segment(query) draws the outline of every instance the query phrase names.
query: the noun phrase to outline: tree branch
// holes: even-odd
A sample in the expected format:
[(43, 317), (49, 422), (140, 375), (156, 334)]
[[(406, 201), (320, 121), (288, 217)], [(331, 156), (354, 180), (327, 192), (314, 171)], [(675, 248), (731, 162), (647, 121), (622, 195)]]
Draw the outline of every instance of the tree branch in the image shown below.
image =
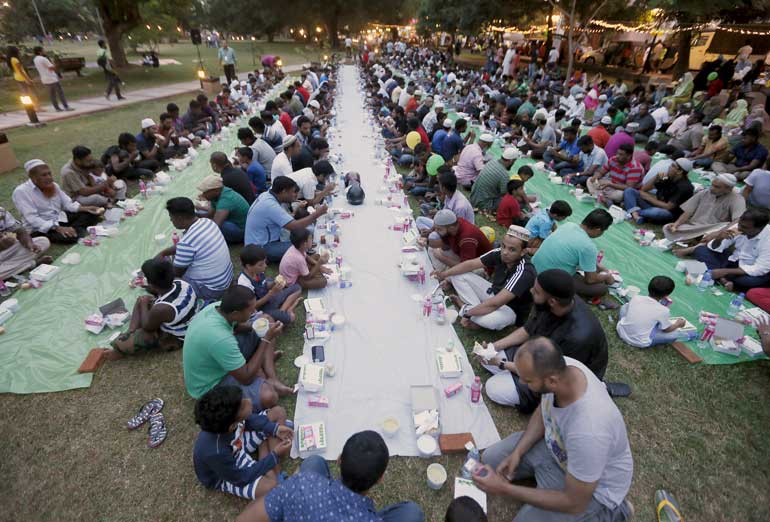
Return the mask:
[(585, 27), (586, 26), (591, 22), (601, 9), (605, 6), (608, 1), (609, 0), (603, 0), (595, 10), (591, 14), (581, 25)]
[(549, 4), (562, 14), (565, 18), (570, 18), (570, 23), (572, 23), (572, 21), (568, 12), (560, 6), (556, 4), (553, 0), (548, 0)]

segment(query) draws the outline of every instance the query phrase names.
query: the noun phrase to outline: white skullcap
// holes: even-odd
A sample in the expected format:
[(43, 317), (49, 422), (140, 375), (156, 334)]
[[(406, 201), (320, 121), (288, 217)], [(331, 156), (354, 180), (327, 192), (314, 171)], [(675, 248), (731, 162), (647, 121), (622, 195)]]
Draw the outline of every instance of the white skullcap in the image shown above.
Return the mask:
[(482, 133), (478, 140), (487, 143), (492, 143), (494, 142), (494, 138), (491, 134), (487, 133)]
[(602, 125), (603, 124), (606, 125), (610, 125), (612, 122), (612, 118), (609, 116), (603, 116), (600, 121)]
[(729, 185), (729, 186), (733, 187), (735, 186), (737, 182), (737, 178), (732, 174), (726, 173), (722, 173), (724, 174), (720, 174), (715, 178), (717, 179), (724, 183)]
[(143, 130), (156, 125), (156, 124), (153, 119), (149, 118), (145, 118), (141, 120), (141, 126), (142, 130)]
[(282, 145), (284, 149), (290, 147), (296, 143), (297, 139), (295, 135), (289, 135), (286, 136), (283, 140)]
[(312, 101), (308, 102), (308, 106), (318, 109), (320, 109), (320, 105), (318, 101), (316, 100), (310, 100)]
[(686, 172), (688, 172), (692, 171), (694, 166), (692, 161), (686, 158), (680, 158), (676, 160), (676, 164), (682, 169)]
[(506, 232), (506, 235), (519, 239), (524, 242), (528, 242), (530, 238), (531, 234), (529, 230), (524, 227), (516, 225), (510, 225)]
[(597, 98), (601, 101), (606, 101), (608, 99), (606, 95), (604, 94), (602, 94)]
[(45, 165), (47, 164), (43, 161), (39, 159), (33, 159), (26, 162), (25, 161), (24, 168), (26, 173), (28, 174), (35, 168), (39, 166)]
[(502, 154), (503, 159), (508, 160), (515, 160), (519, 155), (519, 151), (514, 147), (508, 147), (506, 148), (505, 148)]
[(447, 128), (451, 128), (453, 124), (452, 120), (448, 118), (446, 118), (443, 122), (443, 127)]

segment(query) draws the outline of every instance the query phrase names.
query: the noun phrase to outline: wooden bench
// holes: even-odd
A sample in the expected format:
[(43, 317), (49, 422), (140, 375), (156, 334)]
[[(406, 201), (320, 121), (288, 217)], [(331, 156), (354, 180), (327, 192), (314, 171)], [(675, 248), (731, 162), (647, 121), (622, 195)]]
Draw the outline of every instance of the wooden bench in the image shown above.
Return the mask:
[(70, 71), (75, 71), (78, 76), (82, 76), (81, 71), (85, 66), (85, 57), (58, 57), (54, 59), (54, 64), (60, 74)]

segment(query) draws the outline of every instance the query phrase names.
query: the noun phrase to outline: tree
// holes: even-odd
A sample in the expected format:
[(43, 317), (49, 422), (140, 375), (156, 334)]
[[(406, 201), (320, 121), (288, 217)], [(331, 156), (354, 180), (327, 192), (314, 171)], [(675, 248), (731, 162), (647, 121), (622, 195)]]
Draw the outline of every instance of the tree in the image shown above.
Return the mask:
[(267, 36), (268, 41), (272, 42), (276, 34), (286, 27), (290, 20), (284, 5), (279, 2), (268, 0), (213, 0), (208, 3), (208, 22), (211, 26), (228, 33), (243, 35)]
[(385, 24), (402, 24), (413, 15), (414, 4), (408, 0), (381, 0), (377, 2), (372, 2), (368, 0), (329, 0), (316, 4), (316, 9), (308, 11), (319, 17), (323, 22), (332, 48), (337, 48), (339, 44), (338, 34), (341, 28), (347, 26), (349, 32), (354, 32), (365, 26), (366, 23), (373, 22)]
[[(47, 32), (54, 34), (72, 32), (84, 32), (96, 29), (98, 25), (92, 5), (88, 0), (47, 0), (43, 2), (38, 0), (37, 4)], [(12, 42), (21, 42), (24, 38), (34, 35), (41, 35), (42, 31), (32, 3), (28, 0), (8, 0), (8, 7), (0, 7), (0, 38), (5, 41)]]

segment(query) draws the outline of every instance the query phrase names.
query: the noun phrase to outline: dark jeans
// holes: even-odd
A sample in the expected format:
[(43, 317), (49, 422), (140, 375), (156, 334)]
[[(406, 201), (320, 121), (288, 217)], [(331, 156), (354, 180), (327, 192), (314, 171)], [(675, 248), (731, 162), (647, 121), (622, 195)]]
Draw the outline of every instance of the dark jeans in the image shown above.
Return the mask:
[(59, 100), (64, 109), (68, 109), (69, 107), (62, 88), (60, 82), (56, 82), (48, 85), (49, 94), (52, 104), (57, 111), (61, 110), (61, 107), (59, 105)]
[(231, 65), (225, 65), (223, 66), (228, 86), (232, 83), (232, 81), (237, 79), (237, 76), (235, 72), (235, 67), (232, 63)]
[(106, 96), (108, 99), (114, 88), (114, 90), (116, 95), (118, 99), (122, 99), (122, 95), (120, 89), (121, 79), (112, 71), (105, 70), (105, 76), (107, 81), (107, 85)]
[(147, 179), (152, 179), (154, 176), (155, 170), (159, 165), (157, 161), (153, 160), (144, 160), (139, 162), (134, 166), (130, 166), (119, 172), (110, 172), (119, 179), (128, 180), (136, 180), (140, 178)]
[(228, 243), (234, 244), (243, 243), (244, 239), (245, 229), (240, 227), (235, 223), (229, 220), (225, 220), (220, 227), (220, 229), (225, 239)]
[(66, 223), (61, 223), (60, 226), (69, 227), (74, 228), (78, 237), (66, 237), (56, 230), (49, 230), (46, 234), (36, 233), (32, 234), (35, 236), (45, 235), (52, 243), (65, 244), (72, 244), (77, 243), (78, 239), (87, 235), (87, 227), (95, 225), (99, 222), (98, 216), (85, 212), (66, 212), (68, 220)]
[[(738, 268), (738, 263), (734, 261), (729, 261), (730, 252), (719, 253), (712, 250), (705, 245), (701, 245), (696, 248), (693, 255), (697, 260), (705, 263), (710, 270), (728, 268)], [(735, 290), (744, 292), (752, 288), (761, 287), (767, 287), (770, 283), (770, 273), (764, 275), (758, 276), (741, 275), (737, 276), (727, 276), (726, 279), (732, 282)]]
[[(407, 501), (387, 506), (376, 514), (385, 522), (422, 522), (424, 519), (424, 514), (421, 508), (415, 502)], [(316, 473), (330, 480), (333, 478), (327, 463), (320, 455), (312, 455), (303, 461), (299, 469), (299, 473)], [(312, 492), (307, 493), (312, 494)]]
[(638, 212), (641, 220), (656, 223), (668, 223), (674, 221), (674, 216), (670, 210), (655, 206), (641, 198), (639, 190), (632, 188), (626, 188), (624, 191), (624, 206), (628, 212)]

